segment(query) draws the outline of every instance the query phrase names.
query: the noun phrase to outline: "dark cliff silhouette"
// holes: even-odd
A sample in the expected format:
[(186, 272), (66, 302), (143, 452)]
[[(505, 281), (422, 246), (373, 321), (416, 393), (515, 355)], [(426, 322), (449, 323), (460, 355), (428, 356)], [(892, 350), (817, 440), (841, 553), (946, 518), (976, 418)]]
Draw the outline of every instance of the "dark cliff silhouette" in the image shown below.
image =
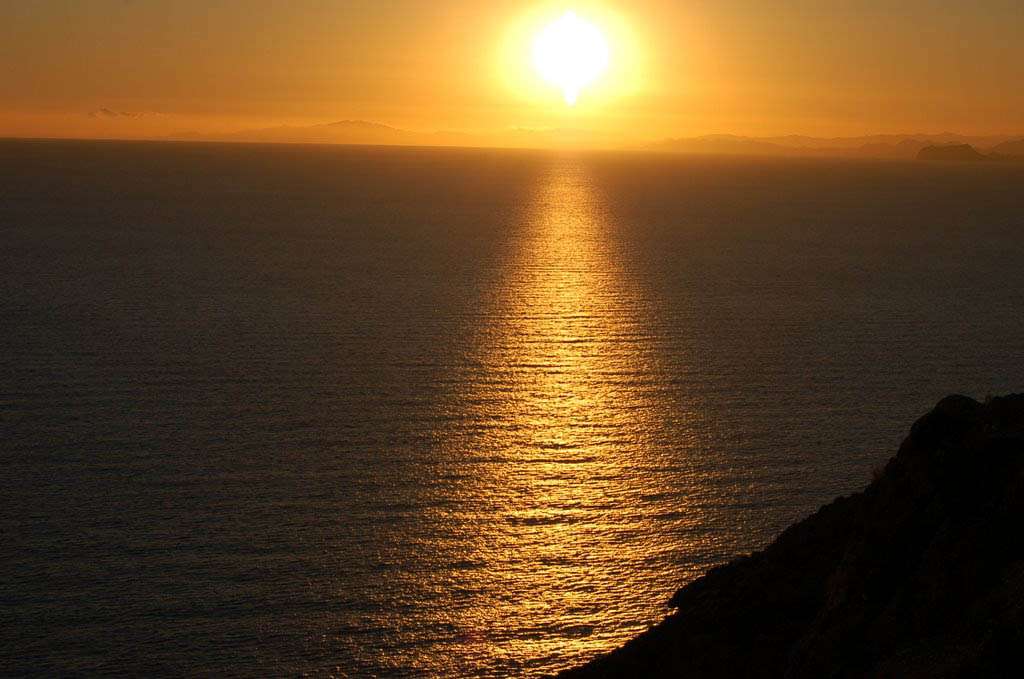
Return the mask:
[(980, 161), (989, 160), (993, 159), (979, 152), (969, 144), (951, 144), (947, 145), (927, 146), (921, 149), (917, 155), (917, 160), (944, 161)]
[(767, 549), (716, 568), (677, 592), (669, 604), (679, 610), (623, 647), (580, 668), (563, 673), (565, 677), (789, 677), (1017, 677), (1024, 668), (1024, 394), (979, 403), (964, 396), (949, 396), (915, 424), (897, 454), (863, 492), (836, 500), (785, 531)]

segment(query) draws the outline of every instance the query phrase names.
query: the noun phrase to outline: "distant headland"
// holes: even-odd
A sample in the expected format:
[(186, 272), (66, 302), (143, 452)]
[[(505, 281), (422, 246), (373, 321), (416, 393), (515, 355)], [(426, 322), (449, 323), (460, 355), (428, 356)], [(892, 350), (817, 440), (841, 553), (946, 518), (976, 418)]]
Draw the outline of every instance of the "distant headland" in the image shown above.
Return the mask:
[(976, 148), (968, 144), (949, 144), (926, 146), (917, 153), (917, 160), (934, 161), (950, 161), (959, 162), (1024, 160), (1024, 140), (1006, 142), (996, 145), (986, 153), (979, 152)]
[(792, 679), (827, 677), (1018, 677), (1024, 653), (1024, 394), (978, 402), (963, 396), (949, 396), (916, 422), (899, 450), (863, 492), (838, 499), (785, 531), (767, 549), (715, 568), (677, 592), (669, 603), (677, 612), (621, 648), (562, 675), (566, 679), (598, 677), (786, 677)]
[(968, 144), (949, 144), (947, 145), (928, 146), (921, 149), (917, 155), (918, 160), (953, 161), (982, 161), (994, 159), (979, 152), (972, 146)]
[(713, 135), (665, 140), (651, 146), (653, 150), (682, 153), (787, 157), (837, 157), (903, 160), (1024, 160), (1024, 140), (1013, 137), (976, 137), (946, 133), (937, 135), (878, 135), (859, 137), (819, 138), (795, 135), (776, 137), (746, 137), (730, 135)]

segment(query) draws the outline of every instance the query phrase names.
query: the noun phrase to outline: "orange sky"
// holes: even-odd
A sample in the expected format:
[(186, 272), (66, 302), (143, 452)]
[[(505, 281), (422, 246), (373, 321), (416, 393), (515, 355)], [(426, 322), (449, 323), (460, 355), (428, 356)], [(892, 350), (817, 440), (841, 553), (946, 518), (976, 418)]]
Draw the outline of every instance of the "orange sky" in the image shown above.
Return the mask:
[[(893, 132), (1021, 133), (1024, 129), (1024, 4), (1016, 0), (984, 0), (972, 3), (947, 0), (790, 0), (781, 3), (758, 0), (633, 0), (629, 2), (529, 2), (458, 0), (222, 0), (163, 2), (152, 0), (37, 0), (31, 3), (4, 3), (0, 11), (0, 136), (162, 137), (189, 132), (209, 134), (284, 124), (303, 125), (346, 119), (372, 120), (412, 130), (461, 130), (494, 137), (516, 128), (579, 128), (624, 143), (718, 132), (753, 135), (797, 133), (824, 136)], [(602, 26), (612, 45), (612, 70), (571, 109), (530, 71), (530, 39), (538, 26), (571, 8)], [(88, 115), (102, 109), (127, 115)]]

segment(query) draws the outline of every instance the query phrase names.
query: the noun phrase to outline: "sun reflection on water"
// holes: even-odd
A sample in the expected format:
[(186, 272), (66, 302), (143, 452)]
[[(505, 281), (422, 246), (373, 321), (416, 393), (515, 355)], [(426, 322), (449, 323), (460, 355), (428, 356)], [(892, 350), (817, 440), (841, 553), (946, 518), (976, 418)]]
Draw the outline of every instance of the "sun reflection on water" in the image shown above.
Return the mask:
[[(450, 420), (462, 422), (461, 428), (438, 433), (448, 471), (436, 488), (439, 508), (431, 519), (447, 537), (428, 546), (452, 566), (451, 582), (436, 583), (447, 603), (442, 617), (453, 634), (419, 660), (437, 671), (438, 658), (457, 656), (480, 673), (499, 666), (508, 671), (543, 670), (614, 647), (662, 615), (669, 584), (657, 574), (683, 575), (671, 565), (681, 545), (673, 536), (698, 529), (702, 511), (678, 511), (686, 491), (680, 477), (694, 478), (679, 443), (696, 437), (696, 412), (677, 395), (666, 393), (649, 320), (652, 314), (583, 165), (566, 158), (555, 164), (538, 188), (533, 215), (511, 239), (507, 268), (481, 320), (475, 356), (468, 362), (462, 390), (454, 395)], [(652, 576), (638, 574), (635, 563), (651, 559), (665, 562)]]

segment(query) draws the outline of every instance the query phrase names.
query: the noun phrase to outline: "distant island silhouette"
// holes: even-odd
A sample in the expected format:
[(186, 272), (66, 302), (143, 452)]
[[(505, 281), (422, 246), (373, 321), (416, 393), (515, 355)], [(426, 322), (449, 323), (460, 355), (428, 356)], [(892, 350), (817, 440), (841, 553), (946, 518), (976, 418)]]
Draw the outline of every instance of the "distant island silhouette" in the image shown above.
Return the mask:
[(968, 144), (950, 144), (946, 145), (928, 146), (923, 148), (918, 152), (917, 157), (920, 160), (945, 161), (979, 161), (994, 160), (994, 157), (987, 156), (979, 152), (972, 146)]
[[(945, 149), (949, 147), (968, 147), (983, 159), (998, 155), (1002, 158), (1024, 158), (1024, 140), (1014, 137), (981, 137), (946, 133), (935, 135), (877, 135), (858, 137), (820, 138), (796, 135), (773, 137), (748, 137), (724, 134), (664, 140), (651, 146), (652, 150), (686, 153), (786, 157), (840, 157), (902, 160), (927, 159), (933, 153), (927, 149)], [(977, 148), (987, 150), (982, 154)]]
[(786, 530), (766, 549), (715, 568), (677, 592), (669, 603), (677, 612), (621, 648), (561, 675), (565, 679), (600, 677), (786, 677), (792, 679), (831, 677), (1018, 677), (1024, 664), (1024, 394), (978, 402), (963, 396), (949, 396), (916, 422), (897, 453), (864, 491), (835, 501)]

